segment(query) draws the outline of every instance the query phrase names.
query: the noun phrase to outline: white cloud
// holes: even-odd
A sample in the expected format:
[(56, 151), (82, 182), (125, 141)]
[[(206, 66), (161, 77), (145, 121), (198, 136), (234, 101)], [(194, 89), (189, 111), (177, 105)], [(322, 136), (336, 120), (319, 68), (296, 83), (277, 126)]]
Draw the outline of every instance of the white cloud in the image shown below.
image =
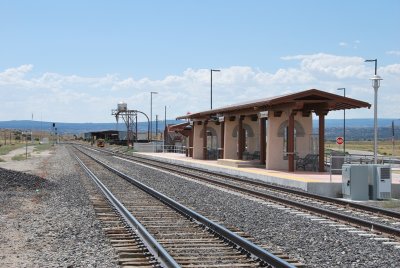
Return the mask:
[(26, 65), (22, 65), (16, 68), (11, 68), (7, 69), (3, 72), (0, 72), (0, 85), (6, 85), (11, 84), (15, 85), (17, 84), (20, 86), (26, 86), (27, 79), (26, 81), (24, 78), (28, 72), (29, 73), (32, 69), (34, 65), (26, 64)]
[(393, 65), (389, 65), (378, 68), (379, 74), (383, 75), (400, 75), (400, 64), (391, 64)]
[(345, 41), (339, 42), (339, 46), (344, 47), (350, 47), (350, 45), (353, 49), (357, 49), (359, 44), (361, 44), (361, 41), (359, 40), (355, 40), (349, 43), (350, 42), (343, 42)]
[(282, 57), (283, 60), (300, 60), (301, 69), (308, 73), (323, 75), (330, 77), (335, 77), (339, 79), (354, 77), (363, 77), (365, 74), (365, 72), (363, 64), (364, 60), (360, 57), (349, 57), (333, 55), (329, 54), (319, 53), (320, 54), (306, 55), (302, 55), (290, 56)]
[(400, 51), (397, 51), (393, 50), (391, 51), (387, 51), (386, 54), (398, 56), (400, 56)]
[[(163, 120), (164, 106), (168, 106), (167, 110), (168, 118), (208, 109), (210, 105), (210, 69), (187, 69), (180, 74), (170, 75), (161, 80), (122, 78), (115, 74), (101, 77), (87, 77), (76, 75), (65, 75), (49, 72), (36, 76), (32, 74), (33, 65), (22, 65), (23, 66), (8, 69), (0, 73), (0, 92), (2, 96), (2, 105), (0, 109), (0, 120), (28, 119), (33, 111), (37, 119), (40, 112), (44, 120), (64, 122), (114, 122), (111, 112), (121, 100), (127, 101), (129, 109), (135, 109), (149, 114), (150, 106), (150, 92), (155, 91), (160, 94), (153, 95), (153, 115), (157, 114)], [(280, 68), (271, 73), (247, 66), (231, 66), (213, 74), (213, 108), (246, 101), (314, 88), (340, 94), (335, 88), (346, 87), (346, 94), (350, 97), (373, 103), (373, 91), (368, 79), (371, 75), (371, 66), (360, 57), (349, 57), (319, 53), (320, 54), (285, 56), (282, 60), (291, 61), (288, 68)], [(383, 78), (379, 94), (379, 108), (379, 117), (400, 117), (400, 111), (393, 97), (399, 91), (400, 79), (400, 63), (380, 67), (378, 71)], [(371, 110), (360, 109), (347, 112), (349, 117), (373, 117)]]

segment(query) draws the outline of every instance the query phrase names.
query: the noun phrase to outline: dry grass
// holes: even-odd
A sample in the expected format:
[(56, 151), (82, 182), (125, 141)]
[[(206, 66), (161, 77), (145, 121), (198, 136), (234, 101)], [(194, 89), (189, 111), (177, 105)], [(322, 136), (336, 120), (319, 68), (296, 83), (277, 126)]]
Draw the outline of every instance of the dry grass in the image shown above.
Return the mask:
[(12, 144), (2, 145), (0, 148), (0, 155), (5, 155), (9, 153), (11, 151), (25, 146), (25, 144), (20, 143), (18, 144)]
[[(349, 150), (357, 150), (373, 152), (373, 141), (349, 141), (347, 142), (346, 143), (346, 151)], [(392, 156), (392, 149), (393, 149), (391, 141), (378, 141), (378, 154), (389, 156)], [(328, 140), (325, 144), (325, 148), (328, 150), (335, 150), (342, 151), (343, 149), (343, 145), (339, 145), (334, 142)], [(394, 156), (400, 156), (400, 143), (399, 141), (395, 141), (394, 152)]]
[(12, 160), (17, 161), (19, 161), (26, 160), (28, 156), (28, 159), (31, 155), (29, 152), (26, 156), (26, 154), (20, 154), (12, 157)]
[(46, 143), (48, 144), (39, 144), (35, 145), (33, 152), (39, 153), (43, 151), (54, 149), (53, 145), (50, 143)]

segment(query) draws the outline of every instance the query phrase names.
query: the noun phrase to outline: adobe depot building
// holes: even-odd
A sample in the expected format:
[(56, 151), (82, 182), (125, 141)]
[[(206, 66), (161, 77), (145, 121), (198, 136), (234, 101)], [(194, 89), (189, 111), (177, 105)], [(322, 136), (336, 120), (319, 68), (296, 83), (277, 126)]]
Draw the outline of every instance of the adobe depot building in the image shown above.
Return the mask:
[[(188, 156), (194, 159), (216, 159), (222, 164), (227, 161), (239, 161), (244, 160), (263, 165), (268, 169), (272, 170), (295, 171), (295, 160), (311, 154), (316, 156), (315, 171), (324, 172), (324, 144), (325, 118), (330, 111), (370, 107), (369, 103), (314, 89), (296, 93), (237, 104), (178, 117), (177, 119), (186, 119), (190, 121), (184, 125), (191, 125), (191, 129), (188, 134), (187, 127), (185, 129), (188, 140)], [(315, 114), (318, 118), (318, 134), (313, 134), (312, 118)]]

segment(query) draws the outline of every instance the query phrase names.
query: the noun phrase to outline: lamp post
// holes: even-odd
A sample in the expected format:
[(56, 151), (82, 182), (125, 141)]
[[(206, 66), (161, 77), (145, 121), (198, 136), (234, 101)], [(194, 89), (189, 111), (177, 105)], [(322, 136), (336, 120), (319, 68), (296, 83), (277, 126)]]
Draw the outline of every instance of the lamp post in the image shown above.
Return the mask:
[(211, 71), (211, 111), (212, 109), (212, 87), (213, 83), (212, 82), (212, 78), (213, 72), (220, 72), (220, 70), (214, 69), (209, 70)]
[(164, 118), (164, 122), (165, 120), (164, 125), (164, 129), (168, 128), (167, 127), (167, 107), (165, 104)]
[(151, 97), (150, 110), (150, 141), (154, 140), (153, 139), (152, 132), (152, 98), (153, 94), (158, 94), (158, 92), (149, 92), (151, 93)]
[(157, 113), (155, 117), (156, 119), (156, 140), (158, 140), (158, 117)]
[[(345, 109), (343, 109), (344, 114), (343, 121), (343, 152), (345, 156), (345, 151), (346, 153), (345, 148), (346, 139), (345, 135), (346, 133), (345, 124)], [(339, 88), (336, 90), (343, 90), (344, 92), (344, 97), (346, 97), (346, 88)]]
[(377, 75), (377, 59), (373, 59), (375, 60), (365, 60), (365, 62), (375, 62), (375, 73), (373, 77), (369, 79), (372, 81), (372, 86), (374, 89), (374, 164), (377, 164), (377, 154), (378, 140), (377, 142), (378, 136), (378, 132), (377, 113), (377, 95), (378, 89), (380, 85), (380, 80), (382, 80), (382, 78), (381, 77)]

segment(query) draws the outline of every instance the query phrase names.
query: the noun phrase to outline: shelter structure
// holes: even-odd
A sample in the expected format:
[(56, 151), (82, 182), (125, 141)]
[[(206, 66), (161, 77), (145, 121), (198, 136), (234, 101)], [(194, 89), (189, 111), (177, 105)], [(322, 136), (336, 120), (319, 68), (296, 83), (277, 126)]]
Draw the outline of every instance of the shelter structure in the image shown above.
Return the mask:
[[(310, 154), (319, 155), (316, 168), (321, 172), (325, 170), (324, 155), (325, 116), (331, 111), (347, 109), (370, 108), (369, 103), (315, 89), (311, 89), (296, 93), (246, 102), (178, 117), (177, 119), (188, 119), (192, 127), (188, 142), (189, 155), (195, 159), (215, 159), (256, 160), (268, 169), (285, 170), (293, 172), (295, 168), (295, 160)], [(318, 135), (312, 134), (312, 113), (318, 115)]]

